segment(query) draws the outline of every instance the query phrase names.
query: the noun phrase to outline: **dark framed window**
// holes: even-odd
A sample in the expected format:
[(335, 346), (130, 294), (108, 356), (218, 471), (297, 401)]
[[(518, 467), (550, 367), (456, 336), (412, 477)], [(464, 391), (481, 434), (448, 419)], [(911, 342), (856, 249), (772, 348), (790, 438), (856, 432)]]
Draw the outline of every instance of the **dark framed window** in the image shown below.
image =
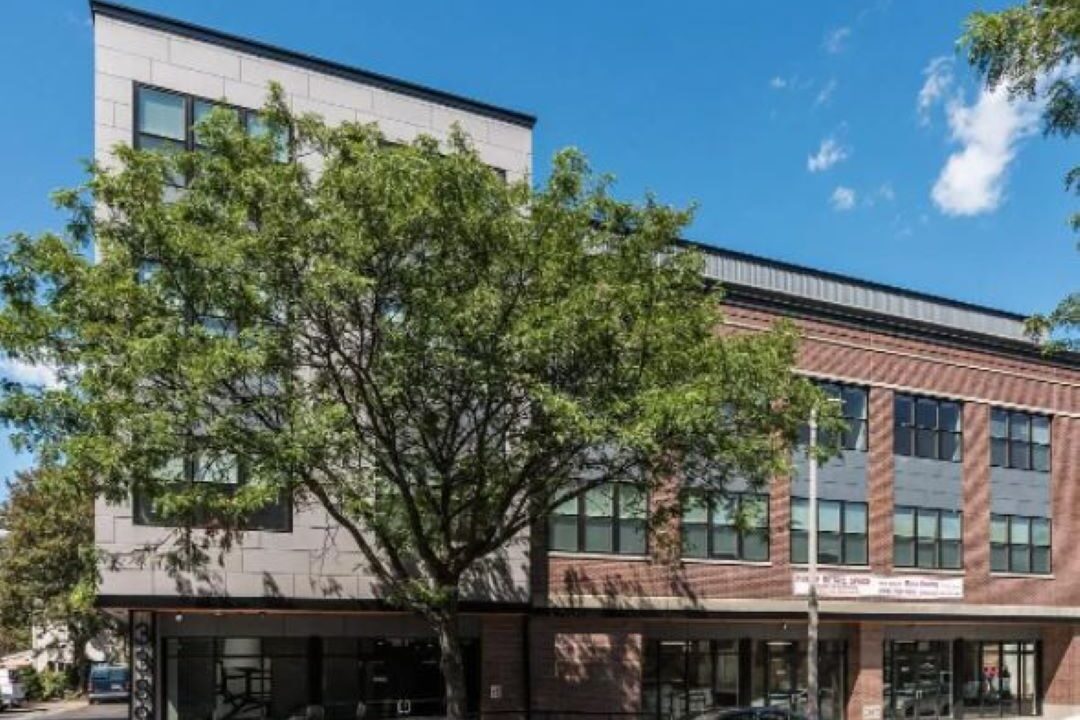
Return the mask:
[(558, 551), (644, 555), (647, 551), (647, 497), (645, 491), (633, 485), (622, 483), (610, 483), (593, 488), (568, 500), (555, 509), (550, 519), (549, 536), (549, 549)]
[(1007, 410), (992, 407), (990, 418), (990, 461), (992, 466), (1044, 472), (1049, 472), (1051, 459), (1051, 443), (1050, 418), (1046, 416)]
[(1052, 524), (1050, 518), (992, 514), (991, 519), (991, 571), (1004, 572), (1038, 574), (1049, 574), (1052, 569), (1051, 553), (1052, 539)]
[[(252, 137), (262, 137), (270, 134), (270, 129), (260, 112), (166, 89), (136, 84), (135, 89), (134, 146), (138, 149), (153, 150), (169, 153), (200, 150), (203, 146), (198, 130), (198, 123), (207, 117), (213, 109), (221, 107), (234, 112), (242, 126)], [(288, 160), (289, 144), (286, 137), (277, 139), (277, 154), (280, 161)], [(187, 184), (187, 178), (172, 177), (169, 184), (181, 187)]]
[(961, 569), (963, 562), (962, 527), (962, 515), (961, 511), (904, 506), (897, 506), (894, 510), (894, 565), (898, 567), (912, 567), (936, 569)]
[(687, 496), (682, 518), (682, 540), (683, 556), (693, 558), (709, 558), (751, 561), (769, 561), (769, 497), (763, 494), (749, 493), (727, 493), (723, 495), (717, 493), (695, 492)]
[[(248, 480), (248, 468), (245, 462), (233, 455), (225, 454), (210, 456), (204, 453), (192, 452), (185, 457), (172, 459), (158, 473), (156, 479), (166, 487), (183, 490), (183, 485), (188, 484), (190, 490), (195, 490), (195, 485), (200, 485), (199, 490), (226, 497), (233, 495)], [(209, 509), (197, 509), (182, 516), (161, 513), (157, 505), (157, 496), (145, 489), (137, 488), (133, 494), (133, 520), (136, 525), (171, 527), (181, 523), (194, 527), (218, 526), (219, 520)], [(277, 500), (247, 515), (240, 529), (282, 532), (292, 532), (292, 502), (284, 491)]]
[(1041, 657), (1041, 643), (1033, 638), (1025, 641), (1010, 640), (1000, 641), (964, 641), (959, 644), (960, 655), (958, 665), (964, 717), (996, 718), (1001, 717), (1033, 716), (1041, 714), (1041, 696), (1038, 677)]
[[(868, 507), (866, 502), (858, 502), (818, 499), (818, 563), (839, 565), (868, 565)], [(808, 519), (809, 499), (793, 497), (791, 501), (791, 562), (796, 563), (808, 563)]]
[(955, 462), (962, 461), (962, 407), (960, 403), (930, 398), (898, 394), (894, 398), (894, 454)]
[[(868, 448), (868, 393), (864, 387), (823, 382), (820, 386), (827, 395), (838, 400), (843, 418), (847, 426), (838, 439), (839, 444), (842, 449), (866, 452)], [(820, 438), (821, 444), (837, 442), (826, 435)]]

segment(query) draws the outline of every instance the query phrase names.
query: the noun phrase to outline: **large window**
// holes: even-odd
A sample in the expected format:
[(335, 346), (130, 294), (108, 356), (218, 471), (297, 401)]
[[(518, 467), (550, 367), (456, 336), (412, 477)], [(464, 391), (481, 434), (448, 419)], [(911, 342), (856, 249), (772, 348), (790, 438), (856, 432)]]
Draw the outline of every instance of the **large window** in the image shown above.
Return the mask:
[[(134, 521), (136, 525), (205, 527), (221, 524), (212, 509), (214, 502), (235, 494), (248, 478), (247, 464), (233, 455), (225, 454), (215, 456), (194, 452), (183, 458), (178, 458), (166, 464), (158, 474), (157, 480), (161, 483), (161, 493), (155, 494), (145, 487), (134, 491)], [(279, 499), (247, 515), (242, 522), (242, 529), (290, 532), (292, 524), (292, 505), (286, 493), (282, 493)], [(183, 499), (186, 508), (170, 512), (162, 512), (161, 503), (166, 493)]]
[(683, 556), (693, 558), (712, 558), (749, 561), (767, 561), (769, 557), (769, 499), (767, 495), (746, 493), (730, 493), (724, 494), (696, 492), (688, 496), (682, 519)]
[[(866, 565), (868, 561), (868, 505), (864, 502), (856, 502), (818, 499), (818, 563), (838, 565)], [(808, 517), (809, 500), (793, 497), (791, 501), (791, 562), (796, 563), (808, 563)]]
[(641, 555), (647, 552), (647, 499), (644, 491), (634, 485), (615, 483), (595, 487), (567, 501), (557, 508), (550, 518), (550, 549), (561, 551)]
[(894, 565), (898, 567), (914, 567), (936, 569), (958, 569), (962, 567), (962, 516), (960, 511), (896, 506), (894, 513)]
[(826, 395), (839, 401), (842, 417), (847, 427), (837, 439), (832, 438), (824, 432), (818, 441), (823, 445), (837, 443), (844, 450), (866, 451), (868, 447), (868, 408), (867, 391), (862, 387), (832, 383), (821, 383), (820, 387)]
[(1039, 646), (1036, 642), (998, 641), (967, 641), (961, 645), (960, 679), (964, 717), (1008, 717), (1037, 715), (1039, 711), (1037, 671)]
[(1051, 542), (1052, 531), (1050, 518), (1010, 515), (991, 515), (991, 570), (997, 572), (1047, 574), (1051, 573)]
[[(136, 148), (172, 153), (202, 149), (202, 145), (197, 126), (215, 108), (222, 107), (235, 113), (240, 124), (251, 136), (260, 137), (268, 135), (270, 130), (262, 115), (257, 111), (226, 105), (176, 92), (143, 86), (136, 86), (135, 137), (134, 142)], [(276, 141), (279, 160), (285, 160), (288, 155), (288, 144), (284, 137)], [(170, 183), (180, 186), (186, 184), (186, 179), (174, 177)]]
[(990, 417), (991, 466), (1048, 472), (1050, 468), (1050, 419), (1045, 416), (993, 408)]
[(702, 640), (692, 641), (670, 640), (650, 640), (645, 643), (644, 665), (642, 672), (642, 705), (645, 713), (663, 718), (678, 718), (719, 707), (733, 707), (739, 704), (739, 643), (735, 640)]
[(961, 405), (955, 402), (897, 394), (894, 401), (894, 454), (957, 462), (962, 461), (962, 432)]

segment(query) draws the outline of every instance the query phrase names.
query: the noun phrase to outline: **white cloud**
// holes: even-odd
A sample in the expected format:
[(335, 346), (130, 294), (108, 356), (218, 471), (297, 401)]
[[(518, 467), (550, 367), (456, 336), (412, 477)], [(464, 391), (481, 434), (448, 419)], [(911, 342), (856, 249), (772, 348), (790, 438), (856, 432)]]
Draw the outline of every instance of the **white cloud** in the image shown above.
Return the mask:
[(976, 101), (969, 106), (958, 96), (947, 105), (947, 116), (951, 139), (962, 146), (950, 155), (933, 187), (931, 195), (934, 202), (942, 212), (949, 215), (970, 216), (995, 210), (1002, 201), (1005, 176), (1009, 165), (1015, 156), (1018, 141), (1036, 130), (1039, 120), (1038, 104), (1028, 101), (1010, 101), (1007, 90), (1002, 86), (993, 91), (981, 90)]
[(831, 54), (837, 54), (841, 52), (845, 49), (845, 42), (851, 35), (851, 28), (844, 26), (832, 30), (827, 33), (823, 41), (823, 46), (826, 51)]
[(834, 210), (841, 211), (848, 211), (854, 208), (856, 201), (856, 192), (854, 189), (842, 186), (837, 186), (834, 190), (830, 198), (830, 202)]
[(930, 110), (948, 91), (952, 85), (954, 79), (953, 66), (953, 60), (946, 56), (939, 56), (931, 60), (923, 70), (925, 80), (918, 94), (917, 103), (917, 108), (920, 124), (929, 126), (930, 120)]
[(34, 364), (8, 357), (0, 357), (0, 375), (6, 379), (22, 384), (40, 386), (50, 389), (59, 388), (62, 384), (58, 377), (54, 368), (43, 364)]
[(814, 101), (815, 106), (820, 106), (828, 103), (836, 89), (838, 82), (834, 79), (830, 79), (821, 89), (818, 93)]
[(807, 169), (811, 172), (818, 172), (826, 170), (847, 158), (849, 154), (847, 149), (838, 144), (833, 138), (827, 138), (822, 141), (816, 154), (807, 157)]
[(878, 189), (877, 194), (880, 198), (886, 201), (893, 201), (895, 198), (895, 192), (891, 184), (887, 182), (881, 185)]
[(779, 76), (774, 76), (769, 82), (770, 87), (774, 89), (779, 90), (785, 89), (788, 85), (788, 81), (784, 78)]

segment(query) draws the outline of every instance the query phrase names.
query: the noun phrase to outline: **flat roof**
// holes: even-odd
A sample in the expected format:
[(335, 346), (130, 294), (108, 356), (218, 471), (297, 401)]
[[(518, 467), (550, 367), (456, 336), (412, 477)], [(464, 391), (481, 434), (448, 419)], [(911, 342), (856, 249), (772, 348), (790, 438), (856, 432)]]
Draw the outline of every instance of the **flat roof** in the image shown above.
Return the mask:
[(527, 113), (494, 105), (444, 91), (273, 45), (104, 0), (90, 0), (91, 16), (98, 15), (196, 40), (226, 47), (241, 52), (281, 62), (446, 106), (531, 129), (536, 123), (536, 117)]

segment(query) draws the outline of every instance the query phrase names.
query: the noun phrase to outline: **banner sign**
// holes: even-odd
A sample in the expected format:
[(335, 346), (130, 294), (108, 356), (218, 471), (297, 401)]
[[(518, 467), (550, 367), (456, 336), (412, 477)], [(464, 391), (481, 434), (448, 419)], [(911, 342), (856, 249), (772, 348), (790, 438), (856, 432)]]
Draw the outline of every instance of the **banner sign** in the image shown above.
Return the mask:
[[(819, 598), (882, 598), (904, 600), (963, 599), (963, 578), (908, 575), (883, 576), (866, 573), (848, 573), (818, 572), (817, 577), (817, 593)], [(793, 573), (793, 595), (805, 597), (808, 593), (808, 573)]]

